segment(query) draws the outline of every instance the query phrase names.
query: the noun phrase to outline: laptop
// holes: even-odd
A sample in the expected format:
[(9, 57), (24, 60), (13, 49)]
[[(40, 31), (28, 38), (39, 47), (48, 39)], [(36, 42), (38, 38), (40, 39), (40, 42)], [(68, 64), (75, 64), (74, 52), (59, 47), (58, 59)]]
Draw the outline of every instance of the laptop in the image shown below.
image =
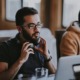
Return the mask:
[(80, 72), (80, 56), (79, 55), (77, 56), (73, 56), (61, 57), (59, 60), (58, 67), (57, 71), (55, 75), (55, 79), (53, 80), (75, 80), (75, 74), (76, 72)]

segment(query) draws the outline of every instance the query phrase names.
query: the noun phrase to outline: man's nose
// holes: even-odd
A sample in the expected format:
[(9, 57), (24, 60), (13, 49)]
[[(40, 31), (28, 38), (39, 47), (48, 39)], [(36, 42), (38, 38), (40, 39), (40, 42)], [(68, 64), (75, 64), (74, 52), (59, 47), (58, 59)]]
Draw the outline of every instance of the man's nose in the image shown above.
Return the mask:
[(40, 28), (36, 26), (35, 27), (35, 31), (40, 31)]

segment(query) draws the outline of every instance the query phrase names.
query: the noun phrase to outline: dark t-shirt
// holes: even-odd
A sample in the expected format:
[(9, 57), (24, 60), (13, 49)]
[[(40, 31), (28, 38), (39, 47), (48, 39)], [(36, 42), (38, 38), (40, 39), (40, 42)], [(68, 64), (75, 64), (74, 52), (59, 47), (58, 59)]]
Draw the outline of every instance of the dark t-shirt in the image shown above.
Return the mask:
[[(17, 61), (20, 56), (21, 52), (22, 45), (20, 43), (19, 38), (18, 40), (19, 35), (16, 36), (16, 37), (5, 42), (2, 42), (0, 45), (0, 62), (7, 62), (9, 66), (9, 68)], [(28, 59), (22, 66), (19, 71), (17, 75), (20, 74), (24, 74), (28, 75), (26, 74), (30, 75), (34, 75), (35, 73), (35, 68), (44, 67), (45, 66), (44, 63), (44, 58), (45, 60), (44, 56), (42, 56), (39, 52), (35, 51), (34, 50), (35, 54), (30, 54)]]

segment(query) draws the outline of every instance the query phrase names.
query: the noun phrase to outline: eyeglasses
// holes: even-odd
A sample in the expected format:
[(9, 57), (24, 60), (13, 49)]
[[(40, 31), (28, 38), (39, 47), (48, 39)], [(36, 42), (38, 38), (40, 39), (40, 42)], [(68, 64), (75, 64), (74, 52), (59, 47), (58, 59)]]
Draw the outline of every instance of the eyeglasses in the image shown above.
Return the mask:
[(27, 25), (29, 29), (35, 29), (37, 26), (37, 28), (41, 28), (42, 26), (42, 24), (40, 23), (34, 24), (36, 23), (30, 23), (26, 25), (23, 27), (27, 27)]

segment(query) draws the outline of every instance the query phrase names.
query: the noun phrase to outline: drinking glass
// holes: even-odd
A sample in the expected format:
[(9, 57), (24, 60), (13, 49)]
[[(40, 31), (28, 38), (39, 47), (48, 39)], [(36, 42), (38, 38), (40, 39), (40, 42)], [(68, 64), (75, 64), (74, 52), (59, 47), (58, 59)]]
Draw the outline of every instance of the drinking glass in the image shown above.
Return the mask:
[(46, 80), (48, 76), (48, 69), (44, 68), (36, 68), (35, 70), (36, 80)]

